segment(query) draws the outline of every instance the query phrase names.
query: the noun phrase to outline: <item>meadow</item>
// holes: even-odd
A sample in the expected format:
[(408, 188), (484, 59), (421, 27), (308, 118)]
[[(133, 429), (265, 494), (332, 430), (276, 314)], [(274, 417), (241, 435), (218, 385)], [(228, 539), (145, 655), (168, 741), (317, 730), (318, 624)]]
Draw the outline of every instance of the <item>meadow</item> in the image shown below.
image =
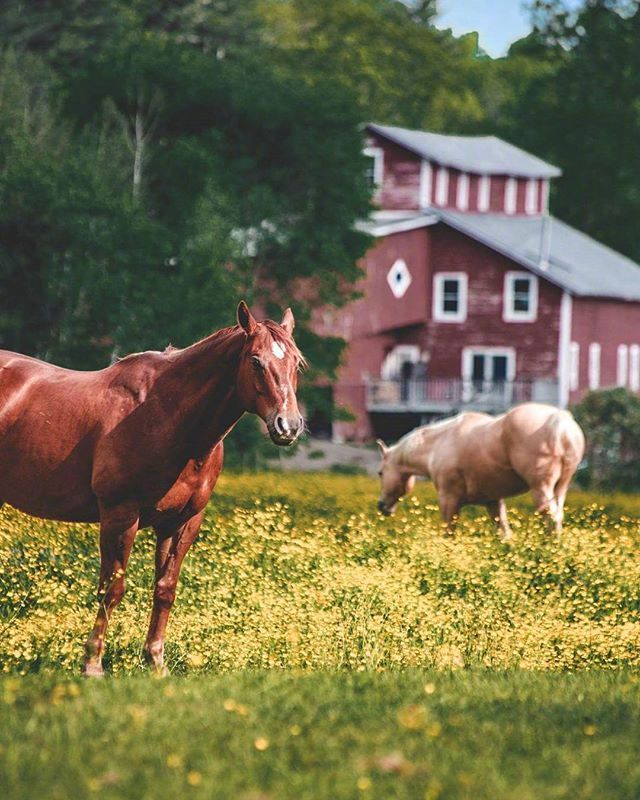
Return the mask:
[(105, 663), (110, 675), (102, 682), (78, 679), (83, 644), (94, 616), (98, 563), (96, 527), (34, 520), (5, 507), (0, 514), (0, 711), (0, 783), (4, 797), (134, 797), (183, 796), (275, 800), (279, 798), (429, 798), (640, 797), (640, 673), (640, 497), (570, 494), (566, 529), (560, 542), (549, 536), (525, 499), (510, 505), (515, 542), (503, 545), (481, 510), (466, 512), (456, 537), (444, 536), (431, 487), (422, 483), (392, 519), (375, 512), (376, 481), (364, 476), (262, 474), (223, 475), (199, 539), (186, 560), (166, 646), (172, 677), (159, 682), (148, 676), (141, 657), (152, 587), (153, 535), (141, 531), (129, 566), (127, 593), (110, 626)]

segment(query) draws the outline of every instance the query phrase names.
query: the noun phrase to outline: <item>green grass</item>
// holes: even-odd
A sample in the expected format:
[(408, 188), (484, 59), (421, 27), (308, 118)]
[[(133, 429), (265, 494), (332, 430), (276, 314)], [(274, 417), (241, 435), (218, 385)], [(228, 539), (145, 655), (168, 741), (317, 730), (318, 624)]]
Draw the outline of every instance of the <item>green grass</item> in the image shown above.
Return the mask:
[(155, 681), (149, 678), (106, 679), (102, 682), (59, 682), (53, 677), (0, 680), (4, 701), (0, 703), (0, 783), (5, 800), (99, 796), (103, 798), (228, 798), (232, 800), (339, 800), (343, 798), (418, 798), (518, 800), (601, 798), (631, 800), (640, 793), (640, 692), (636, 676), (625, 673), (550, 674), (469, 672), (442, 673), (414, 670), (394, 673), (318, 673), (256, 672)]
[(153, 538), (148, 531), (139, 535), (129, 569), (127, 594), (109, 629), (105, 681), (85, 682), (78, 677), (82, 645), (95, 613), (97, 530), (90, 526), (68, 526), (27, 518), (5, 507), (0, 514), (0, 672), (0, 798), (7, 798), (229, 798), (235, 800), (317, 800), (409, 798), (420, 800), (580, 800), (640, 800), (640, 577), (639, 496), (571, 494), (566, 534), (560, 542), (550, 539), (525, 498), (512, 502), (515, 542), (504, 547), (482, 510), (468, 510), (456, 538), (444, 537), (430, 486), (423, 484), (392, 519), (375, 513), (377, 481), (359, 475), (225, 475), (221, 481), (199, 538), (185, 564), (177, 604), (169, 627), (167, 653), (173, 677), (159, 682), (146, 673), (140, 658), (151, 593)]

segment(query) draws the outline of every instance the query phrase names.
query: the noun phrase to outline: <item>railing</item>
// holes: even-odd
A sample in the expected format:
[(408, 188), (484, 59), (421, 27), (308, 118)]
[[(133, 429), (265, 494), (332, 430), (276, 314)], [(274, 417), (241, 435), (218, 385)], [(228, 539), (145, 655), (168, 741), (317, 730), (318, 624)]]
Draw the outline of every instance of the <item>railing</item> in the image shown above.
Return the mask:
[(367, 411), (409, 412), (439, 412), (460, 409), (472, 409), (492, 411), (496, 412), (505, 410), (518, 403), (529, 401), (547, 402), (555, 405), (558, 401), (558, 383), (553, 380), (478, 381), (471, 380), (427, 378), (429, 379), (389, 380), (371, 380), (367, 386)]

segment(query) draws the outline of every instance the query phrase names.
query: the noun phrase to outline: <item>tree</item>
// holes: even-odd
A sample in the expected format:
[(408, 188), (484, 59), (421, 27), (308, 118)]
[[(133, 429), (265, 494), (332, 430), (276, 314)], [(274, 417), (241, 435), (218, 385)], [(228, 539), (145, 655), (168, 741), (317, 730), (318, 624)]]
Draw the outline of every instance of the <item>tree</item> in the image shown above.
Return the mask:
[(640, 262), (640, 245), (635, 234), (635, 223), (640, 213), (640, 153), (637, 146), (640, 133), (640, 8), (637, 1), (589, 0), (575, 12), (568, 10), (563, 3), (540, 0), (534, 4), (536, 30), (532, 38), (536, 43), (538, 53), (543, 53), (547, 67), (525, 85), (513, 105), (509, 129), (515, 142), (559, 165), (563, 170), (563, 178), (554, 184), (553, 209), (560, 217)]

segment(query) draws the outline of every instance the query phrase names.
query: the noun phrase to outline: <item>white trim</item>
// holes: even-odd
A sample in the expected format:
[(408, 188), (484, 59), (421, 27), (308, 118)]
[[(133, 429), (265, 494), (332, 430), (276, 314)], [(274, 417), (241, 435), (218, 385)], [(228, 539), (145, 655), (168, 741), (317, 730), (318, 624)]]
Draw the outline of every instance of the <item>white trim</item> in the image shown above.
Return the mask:
[[(440, 272), (434, 274), (433, 283), (433, 297), (432, 312), (433, 320), (438, 322), (457, 323), (462, 323), (466, 321), (467, 315), (468, 281), (468, 277), (466, 273), (462, 272)], [(444, 282), (448, 280), (457, 280), (459, 285), (458, 296), (459, 300), (457, 312), (447, 312), (443, 309), (444, 293)]]
[(422, 159), (421, 164), (419, 198), (419, 204), (421, 208), (426, 208), (431, 205), (431, 201), (433, 178), (433, 170), (430, 162)]
[(449, 170), (445, 167), (442, 166), (438, 168), (436, 178), (435, 199), (435, 203), (440, 206), (446, 206), (448, 203), (449, 179)]
[(459, 211), (467, 211), (469, 206), (469, 175), (463, 172), (458, 174), (456, 205)]
[[(537, 320), (538, 302), (538, 278), (530, 273), (522, 271), (506, 271), (504, 280), (503, 303), (503, 321), (508, 322), (531, 322)], [(517, 311), (514, 307), (515, 301), (515, 292), (514, 287), (516, 280), (526, 280), (529, 282), (529, 310), (525, 312), (521, 311)]]
[(629, 347), (625, 344), (619, 344), (617, 350), (617, 385), (623, 387), (627, 387), (629, 368)]
[(572, 308), (572, 298), (569, 293), (563, 292), (561, 298), (559, 320), (558, 355), (558, 402), (561, 407), (568, 407), (572, 380), (572, 354), (571, 350)]
[(570, 391), (574, 392), (578, 390), (580, 385), (580, 344), (574, 341), (570, 343), (570, 355), (569, 378), (569, 387)]
[(541, 187), (541, 213), (548, 214), (549, 210), (549, 180), (543, 180)]
[(374, 184), (376, 188), (382, 185), (384, 176), (384, 152), (383, 148), (370, 146), (364, 148), (363, 153), (366, 156), (374, 159)]
[(517, 209), (517, 188), (518, 190), (517, 180), (513, 177), (508, 177), (505, 185), (504, 208), (505, 213), (509, 215), (515, 214)]
[[(462, 351), (462, 378), (467, 381), (472, 380), (473, 368), (473, 357), (477, 355), (488, 356), (505, 356), (507, 360), (507, 364), (506, 381), (511, 382), (515, 381), (516, 369), (516, 350), (512, 347), (477, 347), (464, 347)], [(485, 370), (484, 381), (492, 381), (489, 371), (490, 360), (488, 358), (485, 364)]]
[(490, 206), (491, 180), (490, 175), (481, 175), (479, 178), (478, 184), (477, 207), (479, 212), (485, 212), (489, 210)]
[(633, 392), (638, 392), (640, 389), (640, 345), (636, 344), (632, 344), (629, 349), (629, 389)]
[(365, 232), (374, 237), (381, 237), (396, 233), (408, 231), (430, 226), (439, 223), (439, 218), (434, 215), (418, 215), (408, 218), (400, 218), (396, 221), (389, 219), (383, 219), (376, 221), (375, 212), (370, 221), (357, 221), (354, 227), (358, 230)]
[(529, 215), (534, 215), (538, 213), (538, 183), (537, 179), (528, 179), (526, 183), (525, 196), (525, 213)]
[(593, 342), (589, 344), (588, 359), (588, 373), (589, 389), (593, 391), (598, 389), (600, 385), (600, 371), (601, 349), (600, 343)]

